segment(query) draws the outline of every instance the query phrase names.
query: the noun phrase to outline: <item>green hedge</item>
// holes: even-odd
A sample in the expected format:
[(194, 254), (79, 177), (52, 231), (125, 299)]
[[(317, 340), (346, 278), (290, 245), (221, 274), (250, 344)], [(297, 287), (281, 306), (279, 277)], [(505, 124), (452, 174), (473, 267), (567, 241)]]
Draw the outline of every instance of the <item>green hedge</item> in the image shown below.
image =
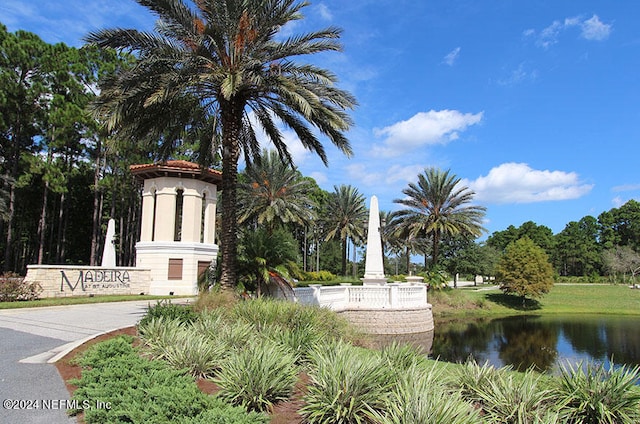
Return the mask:
[(78, 387), (71, 399), (77, 401), (79, 408), (69, 412), (74, 415), (84, 411), (85, 423), (198, 423), (239, 424), (268, 423), (268, 417), (263, 414), (246, 412), (243, 408), (234, 407), (224, 403), (221, 399), (201, 393), (193, 378), (178, 370), (172, 369), (163, 361), (145, 359), (131, 346), (131, 337), (117, 337), (91, 347), (77, 362), (84, 367), (81, 378), (69, 382)]

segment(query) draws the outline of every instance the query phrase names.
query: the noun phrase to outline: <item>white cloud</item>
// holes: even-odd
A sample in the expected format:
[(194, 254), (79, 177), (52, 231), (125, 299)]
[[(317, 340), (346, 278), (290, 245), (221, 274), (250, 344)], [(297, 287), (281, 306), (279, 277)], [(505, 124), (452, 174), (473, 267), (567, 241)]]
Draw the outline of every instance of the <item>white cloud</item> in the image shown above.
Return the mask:
[(450, 52), (444, 57), (443, 62), (449, 66), (453, 66), (459, 56), (461, 49), (461, 47), (456, 47), (455, 49)]
[(491, 169), (488, 174), (473, 181), (464, 181), (467, 186), (476, 192), (476, 200), (488, 203), (528, 203), (574, 199), (581, 197), (591, 191), (593, 185), (582, 183), (578, 175), (572, 172), (541, 170), (536, 170), (523, 163), (505, 163)]
[(614, 206), (614, 207), (618, 208), (624, 204), (625, 204), (627, 200), (624, 200), (622, 197), (618, 196), (617, 196), (612, 199), (612, 203)]
[(535, 81), (538, 77), (538, 71), (534, 69), (530, 71), (526, 69), (525, 64), (521, 62), (517, 68), (509, 72), (507, 76), (502, 78), (497, 81), (499, 85), (508, 86), (514, 85), (529, 81)]
[(320, 3), (316, 8), (318, 12), (322, 19), (328, 21), (332, 21), (333, 19), (333, 15), (331, 11), (327, 5), (323, 3)]
[(398, 182), (402, 182), (406, 183), (413, 182), (417, 181), (417, 176), (424, 171), (425, 167), (422, 165), (392, 165), (387, 171), (385, 181), (388, 184), (393, 184)]
[(609, 35), (612, 29), (612, 25), (601, 22), (598, 16), (594, 14), (591, 18), (581, 23), (582, 31), (581, 36), (588, 40), (595, 40), (599, 41), (608, 38)]
[(602, 22), (598, 16), (594, 14), (591, 18), (587, 19), (580, 16), (566, 18), (562, 21), (557, 20), (539, 32), (533, 29), (528, 29), (523, 32), (524, 37), (533, 37), (537, 45), (546, 49), (557, 43), (561, 33), (571, 28), (578, 27), (581, 29), (580, 37), (592, 41), (600, 41), (608, 38), (612, 30), (612, 24), (606, 24)]
[(612, 191), (616, 192), (635, 191), (640, 190), (640, 184), (626, 184), (622, 185), (616, 186), (612, 188)]
[(558, 21), (554, 21), (552, 24), (542, 30), (537, 40), (537, 44), (545, 48), (547, 48), (552, 45), (556, 43), (560, 33), (564, 28), (564, 24)]
[(308, 175), (315, 180), (318, 185), (318, 186), (322, 186), (328, 182), (328, 178), (326, 174), (327, 173), (317, 171), (309, 173), (311, 174)]
[(399, 156), (417, 148), (427, 145), (444, 144), (459, 138), (459, 132), (464, 131), (470, 126), (480, 123), (483, 117), (483, 112), (475, 113), (462, 113), (456, 110), (444, 110), (436, 111), (432, 110), (428, 112), (420, 112), (408, 119), (380, 129), (374, 129), (374, 136), (384, 138), (382, 145), (374, 145), (373, 154), (377, 156)]

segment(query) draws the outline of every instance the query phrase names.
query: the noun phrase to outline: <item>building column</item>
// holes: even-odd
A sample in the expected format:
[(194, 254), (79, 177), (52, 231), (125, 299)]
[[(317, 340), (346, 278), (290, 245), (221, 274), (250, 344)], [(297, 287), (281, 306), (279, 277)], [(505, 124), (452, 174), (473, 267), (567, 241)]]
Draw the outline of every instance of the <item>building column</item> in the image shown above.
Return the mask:
[(199, 193), (193, 189), (185, 189), (183, 195), (182, 228), (182, 233), (181, 242), (192, 242), (199, 243), (200, 241), (201, 227), (202, 199)]
[(156, 192), (156, 199), (155, 234), (154, 241), (174, 241), (176, 202), (177, 193), (174, 187), (164, 187)]
[(207, 195), (206, 198), (205, 212), (204, 223), (204, 237), (203, 244), (215, 244), (215, 233), (216, 211), (216, 196), (214, 192), (212, 195)]
[(154, 210), (155, 196), (155, 191), (149, 190), (148, 192), (146, 189), (142, 195), (142, 203), (141, 230), (140, 241), (146, 242), (153, 241)]

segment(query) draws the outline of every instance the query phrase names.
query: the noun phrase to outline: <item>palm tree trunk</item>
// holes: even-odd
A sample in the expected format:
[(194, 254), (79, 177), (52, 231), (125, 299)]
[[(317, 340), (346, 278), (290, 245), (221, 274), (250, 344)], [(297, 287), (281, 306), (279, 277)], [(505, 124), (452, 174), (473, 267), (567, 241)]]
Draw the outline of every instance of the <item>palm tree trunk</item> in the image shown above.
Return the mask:
[(433, 237), (432, 262), (431, 267), (434, 270), (436, 266), (439, 253), (439, 232), (434, 230)]
[(346, 238), (342, 240), (342, 253), (341, 274), (346, 277), (347, 261), (347, 240)]
[(240, 151), (239, 146), (239, 139), (242, 127), (242, 117), (243, 109), (230, 102), (221, 102), (222, 141), (223, 152), (222, 157), (222, 194), (221, 250), (222, 258), (220, 284), (223, 289), (233, 290), (237, 282), (237, 268), (236, 263), (237, 241), (236, 196), (237, 176), (237, 165)]

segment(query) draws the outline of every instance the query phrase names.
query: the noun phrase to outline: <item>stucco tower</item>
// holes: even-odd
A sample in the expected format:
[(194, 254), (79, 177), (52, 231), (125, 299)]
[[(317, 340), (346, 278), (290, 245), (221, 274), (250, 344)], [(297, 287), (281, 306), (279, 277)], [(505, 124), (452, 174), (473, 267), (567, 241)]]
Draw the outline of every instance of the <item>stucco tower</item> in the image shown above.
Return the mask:
[(215, 229), (217, 186), (221, 181), (221, 173), (210, 169), (202, 169), (199, 165), (185, 161), (167, 161), (161, 163), (130, 166), (132, 174), (144, 183), (142, 198), (141, 232), (140, 240), (136, 245), (136, 267), (151, 270), (150, 294), (165, 295), (171, 293), (178, 295), (192, 295), (198, 292), (197, 280), (200, 275), (205, 272), (211, 262), (217, 255), (218, 247), (215, 243)]

